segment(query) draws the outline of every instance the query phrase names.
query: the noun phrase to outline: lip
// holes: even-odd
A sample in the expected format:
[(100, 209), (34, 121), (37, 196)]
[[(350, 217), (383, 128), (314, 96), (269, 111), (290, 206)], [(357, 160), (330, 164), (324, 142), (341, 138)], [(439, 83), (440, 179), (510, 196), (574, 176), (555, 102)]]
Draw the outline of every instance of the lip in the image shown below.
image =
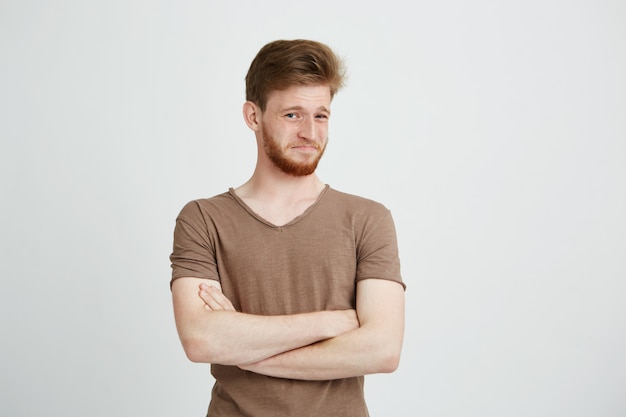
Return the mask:
[(318, 151), (318, 147), (317, 147), (313, 145), (301, 145), (299, 146), (293, 146), (292, 149), (310, 152), (314, 151)]

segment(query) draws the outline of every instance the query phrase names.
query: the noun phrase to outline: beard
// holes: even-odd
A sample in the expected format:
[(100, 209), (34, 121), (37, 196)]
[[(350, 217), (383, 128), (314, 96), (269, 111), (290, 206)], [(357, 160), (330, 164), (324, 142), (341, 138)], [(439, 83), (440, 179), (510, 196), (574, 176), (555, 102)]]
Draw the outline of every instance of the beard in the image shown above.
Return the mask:
[(274, 139), (263, 126), (262, 128), (263, 140), (263, 147), (266, 154), (276, 167), (286, 174), (297, 177), (310, 175), (315, 172), (319, 162), (325, 151), (327, 140), (322, 147), (316, 146), (319, 152), (317, 156), (312, 160), (308, 162), (300, 162), (290, 159), (280, 147)]

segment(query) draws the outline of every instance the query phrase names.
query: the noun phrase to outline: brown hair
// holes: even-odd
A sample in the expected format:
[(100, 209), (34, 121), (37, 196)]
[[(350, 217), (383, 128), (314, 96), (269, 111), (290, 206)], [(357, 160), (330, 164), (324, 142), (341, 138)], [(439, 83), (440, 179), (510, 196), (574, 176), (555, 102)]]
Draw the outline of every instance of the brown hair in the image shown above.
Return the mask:
[(262, 47), (252, 62), (246, 77), (246, 100), (253, 102), (259, 106), (261, 110), (265, 110), (268, 94), (275, 90), (283, 90), (294, 85), (311, 85), (328, 84), (332, 98), (343, 85), (345, 72), (343, 63), (328, 46), (319, 42), (308, 40), (296, 39), (298, 40), (279, 40), (269, 43)]

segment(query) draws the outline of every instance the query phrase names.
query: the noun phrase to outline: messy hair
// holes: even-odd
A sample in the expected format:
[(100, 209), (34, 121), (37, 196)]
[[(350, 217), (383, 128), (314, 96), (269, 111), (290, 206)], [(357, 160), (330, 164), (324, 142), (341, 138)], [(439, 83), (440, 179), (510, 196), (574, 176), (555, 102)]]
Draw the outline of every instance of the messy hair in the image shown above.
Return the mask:
[(295, 85), (328, 85), (330, 89), (331, 100), (344, 83), (345, 71), (342, 60), (326, 45), (315, 41), (298, 39), (296, 40), (279, 40), (271, 42), (262, 47), (252, 62), (246, 77), (246, 100), (253, 102), (259, 106), (261, 110), (265, 110), (269, 93), (276, 90), (283, 90)]

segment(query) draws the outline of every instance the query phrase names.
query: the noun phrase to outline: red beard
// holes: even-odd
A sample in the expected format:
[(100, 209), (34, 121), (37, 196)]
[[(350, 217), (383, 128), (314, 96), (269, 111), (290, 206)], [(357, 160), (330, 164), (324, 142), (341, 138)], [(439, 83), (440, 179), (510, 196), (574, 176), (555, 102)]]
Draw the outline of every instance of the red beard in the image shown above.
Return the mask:
[(284, 152), (263, 126), (262, 128), (263, 140), (263, 146), (266, 154), (276, 167), (286, 174), (298, 177), (299, 176), (306, 176), (314, 173), (322, 156), (323, 156), (326, 146), (325, 144), (315, 159), (309, 162), (305, 163), (294, 161), (288, 158), (284, 153)]

